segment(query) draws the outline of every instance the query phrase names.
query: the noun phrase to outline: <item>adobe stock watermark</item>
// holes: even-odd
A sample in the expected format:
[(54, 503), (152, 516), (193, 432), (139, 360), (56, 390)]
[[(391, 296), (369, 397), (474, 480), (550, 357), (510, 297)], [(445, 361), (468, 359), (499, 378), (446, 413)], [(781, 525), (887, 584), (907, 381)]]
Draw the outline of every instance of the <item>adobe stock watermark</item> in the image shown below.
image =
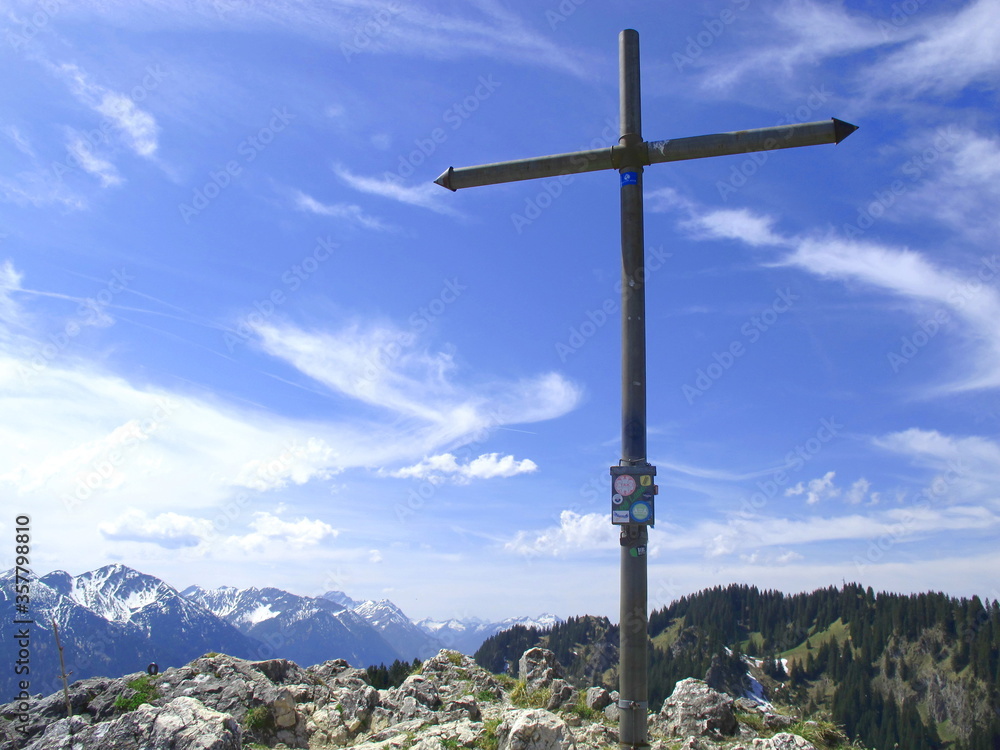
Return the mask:
[[(889, 368), (896, 374), (917, 357), (928, 345), (953, 319), (953, 313), (941, 307), (931, 316), (920, 322), (912, 332), (900, 338), (900, 346), (886, 353)], [(980, 266), (974, 278), (958, 285), (949, 291), (948, 298), (954, 307), (960, 310), (985, 289), (988, 282), (994, 281), (1000, 271), (1000, 256), (995, 254), (990, 257), (981, 257)]]
[(854, 222), (843, 224), (842, 231), (847, 238), (854, 238), (862, 235), (874, 226), (877, 221), (885, 216), (901, 196), (926, 177), (932, 165), (946, 153), (952, 149), (959, 140), (959, 134), (955, 126), (950, 125), (938, 129), (935, 133), (931, 145), (919, 152), (911, 155), (900, 167), (903, 174), (910, 178), (908, 183), (898, 179), (872, 193), (872, 200), (859, 208), (857, 217)]
[[(62, 181), (64, 175), (82, 169), (82, 165), (92, 162), (96, 158), (92, 150), (102, 145), (110, 143), (113, 132), (122, 129), (120, 124), (109, 117), (104, 117), (97, 127), (82, 131), (73, 131), (78, 137), (66, 149), (66, 157), (61, 161), (55, 161), (50, 164), (49, 171), (56, 180)], [(151, 92), (157, 89), (168, 74), (164, 72), (160, 64), (147, 66), (139, 83), (131, 88), (128, 94), (129, 103), (143, 102)], [(121, 114), (127, 114), (128, 105), (117, 102), (117, 108)]]
[(782, 464), (766, 477), (756, 482), (757, 490), (741, 499), (739, 508), (730, 518), (727, 532), (706, 541), (707, 555), (712, 557), (722, 553), (728, 553), (761, 541), (752, 521), (767, 504), (784, 490), (791, 480), (793, 474), (801, 470), (818, 456), (826, 445), (838, 437), (846, 427), (833, 417), (821, 418), (819, 428), (807, 439), (797, 444), (785, 454)]
[(193, 190), (190, 203), (178, 203), (178, 212), (187, 225), (204, 210), (243, 172), (243, 165), (253, 162), (274, 140), (277, 134), (285, 130), (296, 116), (288, 112), (286, 108), (273, 107), (271, 111), (272, 116), (268, 122), (255, 133), (244, 138), (237, 147), (236, 152), (242, 159), (242, 165), (238, 159), (230, 159), (219, 169), (209, 171), (207, 181), (200, 187)]
[(353, 382), (356, 388), (373, 382), (397, 360), (401, 357), (405, 349), (413, 345), (418, 335), (426, 330), (446, 313), (449, 307), (455, 303), (468, 288), (457, 277), (444, 280), (442, 287), (436, 296), (421, 306), (408, 317), (409, 328), (397, 334), (395, 338), (382, 345), (363, 362), (364, 369)]
[[(555, 351), (561, 362), (565, 363), (569, 357), (577, 352), (610, 321), (618, 321), (617, 314), (620, 310), (623, 282), (620, 277), (614, 284), (614, 295), (607, 298), (595, 309), (586, 311), (584, 320), (569, 329), (567, 339), (555, 343)], [(646, 248), (646, 258), (642, 277), (635, 280), (638, 284), (645, 284), (649, 277), (664, 267), (673, 254), (665, 251), (662, 246)]]
[[(441, 482), (435, 482), (430, 479), (424, 479), (415, 488), (411, 488), (404, 502), (394, 502), (393, 509), (397, 520), (401, 525), (421, 510), (432, 500), (437, 493)], [(456, 461), (460, 464), (476, 458), (477, 446), (485, 442), (496, 428), (503, 424), (503, 420), (499, 412), (493, 412), (487, 415), (487, 421), (472, 437), (470, 441), (454, 452)]]
[(43, 344), (25, 360), (20, 361), (18, 367), (20, 376), (25, 380), (31, 379), (44, 370), (68, 348), (86, 326), (98, 326), (105, 327), (114, 324), (114, 320), (105, 311), (111, 304), (117, 295), (126, 290), (135, 277), (128, 274), (124, 268), (113, 271), (105, 286), (93, 297), (86, 298), (78, 306), (75, 317), (67, 321), (61, 330), (48, 336), (48, 342)]
[(72, 492), (64, 494), (62, 498), (64, 507), (68, 510), (75, 510), (102, 490), (109, 488), (124, 462), (138, 450), (141, 445), (162, 428), (164, 423), (181, 407), (179, 403), (165, 396), (155, 398), (155, 406), (148, 417), (134, 420), (128, 425), (129, 429), (115, 442), (110, 444), (76, 476), (77, 485)]
[(891, 5), (891, 13), (888, 20), (880, 19), (876, 22), (876, 26), (882, 33), (884, 40), (889, 41), (897, 31), (908, 24), (913, 16), (923, 7), (927, 4), (928, 0), (902, 0)]
[[(480, 75), (476, 86), (470, 94), (451, 104), (442, 114), (442, 120), (452, 132), (457, 131), (502, 84), (489, 75), (484, 76)], [(400, 156), (396, 171), (384, 173), (386, 178), (394, 180), (410, 178), (417, 168), (426, 162), (449, 137), (449, 133), (442, 127), (434, 127), (425, 138), (418, 138), (414, 140), (415, 149), (408, 154)]]
[(683, 383), (681, 390), (689, 405), (693, 405), (695, 399), (705, 394), (727, 372), (731, 370), (737, 361), (747, 353), (748, 347), (756, 343), (769, 330), (776, 324), (780, 316), (788, 312), (800, 297), (792, 292), (790, 288), (776, 290), (775, 299), (758, 314), (752, 316), (739, 328), (743, 338), (732, 340), (728, 346), (721, 351), (714, 352), (710, 364), (696, 370), (693, 384)]
[(265, 296), (253, 301), (251, 310), (241, 317), (234, 330), (226, 330), (223, 334), (223, 339), (229, 353), (233, 353), (238, 346), (246, 343), (254, 334), (257, 328), (276, 313), (279, 307), (288, 302), (288, 294), (296, 292), (312, 277), (339, 246), (328, 237), (317, 237), (313, 250), (282, 273), (280, 277), (282, 285), (274, 287)]
[(37, 9), (21, 27), (18, 33), (7, 29), (7, 40), (16, 51), (28, 43), (42, 30), (47, 27), (52, 20), (63, 9), (68, 6), (67, 0), (41, 0), (36, 3)]
[(911, 534), (919, 522), (921, 513), (931, 510), (933, 505), (939, 502), (946, 496), (953, 485), (967, 475), (968, 468), (959, 458), (949, 462), (944, 473), (936, 477), (929, 486), (923, 489), (920, 494), (920, 503), (911, 509), (906, 509), (899, 521), (890, 525), (882, 534), (868, 540), (868, 546), (864, 556), (855, 555), (853, 561), (859, 574), (863, 573), (867, 566), (881, 561), (892, 548)]
[(787, 485), (791, 478), (791, 474), (801, 470), (821, 452), (823, 447), (839, 436), (846, 426), (837, 422), (835, 416), (820, 419), (820, 425), (815, 433), (786, 453), (782, 465), (773, 471), (769, 477), (756, 482), (757, 491), (742, 499), (738, 513), (742, 516), (748, 517), (759, 511)]
[(246, 10), (257, 6), (257, 0), (212, 0), (211, 5), (220, 19), (224, 18), (235, 11)]
[[(511, 222), (518, 234), (522, 233), (525, 227), (530, 225), (562, 195), (564, 188), (572, 183), (580, 173), (572, 173), (541, 181), (543, 186), (534, 196), (525, 199), (525, 208), (521, 213), (515, 212), (510, 215)], [(602, 132), (587, 145), (576, 150), (583, 151), (604, 148), (617, 144), (619, 139), (618, 130), (619, 122), (608, 119)], [(581, 168), (587, 164), (586, 157), (578, 153), (570, 160), (573, 165)]]
[(555, 31), (558, 25), (563, 23), (577, 11), (577, 10), (589, 0), (561, 0), (557, 6), (556, 6), (545, 11), (545, 18), (549, 25), (551, 30)]
[(684, 54), (673, 52), (672, 59), (678, 71), (694, 64), (697, 59), (721, 37), (726, 30), (737, 18), (737, 13), (745, 11), (750, 5), (750, 0), (731, 0), (732, 8), (724, 8), (712, 18), (702, 21), (704, 29), (693, 35), (689, 35), (686, 40), (687, 44), (684, 50)]
[[(729, 196), (745, 186), (752, 177), (766, 164), (774, 150), (779, 149), (782, 139), (770, 138), (764, 142), (765, 150), (748, 154), (739, 164), (732, 166), (729, 179), (716, 181), (716, 187), (722, 200), (728, 200)], [(774, 124), (774, 127), (790, 126), (809, 121), (815, 114), (834, 94), (821, 85), (819, 88), (813, 85), (804, 103), (792, 111), (788, 112)], [(789, 127), (783, 139), (791, 138), (794, 131)]]
[(350, 42), (341, 43), (340, 48), (345, 59), (349, 64), (353, 57), (366, 51), (372, 44), (376, 40), (383, 36), (404, 9), (402, 3), (391, 1), (379, 8), (365, 21), (354, 28), (354, 32)]

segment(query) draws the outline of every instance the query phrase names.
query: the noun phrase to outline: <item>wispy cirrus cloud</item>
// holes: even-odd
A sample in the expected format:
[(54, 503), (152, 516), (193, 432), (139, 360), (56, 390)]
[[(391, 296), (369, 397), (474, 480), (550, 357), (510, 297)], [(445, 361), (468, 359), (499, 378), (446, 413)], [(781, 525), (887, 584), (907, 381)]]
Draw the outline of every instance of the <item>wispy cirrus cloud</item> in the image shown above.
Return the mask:
[[(524, 18), (496, 0), (486, 0), (447, 7), (424, 2), (371, 2), (367, 0), (312, 0), (266, 3), (220, 0), (204, 6), (179, 4), (171, 0), (149, 0), (139, 6), (121, 5), (111, 9), (97, 0), (80, 0), (61, 12), (61, 16), (83, 18), (113, 14), (116, 23), (123, 26), (178, 28), (204, 27), (246, 31), (279, 29), (332, 44), (350, 62), (356, 54), (403, 55), (452, 60), (468, 57), (483, 57), (555, 69), (580, 78), (589, 74), (592, 61), (588, 55), (561, 44), (548, 33), (538, 30), (534, 17)], [(34, 7), (23, 2), (26, 11)]]
[(93, 82), (87, 74), (76, 65), (67, 63), (54, 67), (55, 71), (66, 81), (74, 95), (83, 103), (107, 119), (109, 124), (120, 132), (126, 145), (137, 154), (147, 158), (155, 155), (158, 145), (159, 128), (153, 116), (140, 108), (136, 104), (129, 96)]
[(332, 331), (308, 331), (285, 324), (265, 324), (256, 328), (261, 348), (270, 355), (285, 360), (303, 373), (342, 395), (423, 423), (442, 439), (457, 439), (491, 426), (547, 420), (561, 416), (576, 407), (583, 395), (578, 387), (556, 372), (514, 381), (485, 383), (475, 386), (459, 384), (453, 355), (445, 351), (433, 352), (421, 346), (413, 333), (390, 325), (354, 324)]
[(100, 180), (102, 187), (119, 186), (123, 181), (116, 167), (109, 161), (97, 155), (94, 151), (92, 145), (76, 132), (71, 131), (67, 147), (68, 151), (75, 157), (76, 162), (84, 171)]
[[(869, 94), (875, 96), (891, 91), (894, 95), (915, 96), (925, 94), (937, 96), (954, 94), (973, 84), (996, 90), (1000, 76), (1000, 6), (990, 0), (978, 0), (959, 9), (952, 15), (934, 14), (930, 5), (925, 6), (901, 31), (901, 35), (909, 35), (910, 39), (867, 67), (860, 77)], [(890, 38), (892, 42), (899, 42), (899, 35), (894, 33)]]
[[(948, 393), (1000, 387), (1000, 330), (994, 322), (1000, 318), (1000, 290), (989, 282), (1000, 278), (1000, 255), (983, 255), (975, 266), (962, 270), (945, 267), (929, 258), (928, 253), (863, 238), (849, 238), (834, 232), (793, 235), (776, 231), (774, 218), (745, 209), (713, 209), (700, 205), (671, 191), (658, 194), (656, 208), (660, 211), (674, 211), (680, 214), (679, 226), (697, 241), (732, 240), (754, 247), (772, 248), (783, 253), (766, 265), (794, 267), (821, 278), (862, 283), (910, 303), (914, 313), (924, 320), (936, 310), (943, 311), (967, 346), (967, 360), (938, 391)], [(947, 212), (938, 217), (947, 220)]]
[(355, 174), (341, 165), (334, 165), (334, 172), (345, 184), (357, 191), (385, 198), (409, 205), (427, 209), (440, 214), (458, 217), (462, 214), (445, 203), (445, 191), (433, 183), (422, 184), (417, 186), (405, 186), (401, 180), (388, 177), (367, 177)]
[(367, 229), (378, 231), (387, 231), (394, 230), (392, 226), (375, 217), (365, 213), (361, 207), (355, 204), (341, 202), (330, 204), (322, 203), (311, 196), (296, 190), (293, 194), (294, 205), (297, 210), (318, 215), (344, 220)]

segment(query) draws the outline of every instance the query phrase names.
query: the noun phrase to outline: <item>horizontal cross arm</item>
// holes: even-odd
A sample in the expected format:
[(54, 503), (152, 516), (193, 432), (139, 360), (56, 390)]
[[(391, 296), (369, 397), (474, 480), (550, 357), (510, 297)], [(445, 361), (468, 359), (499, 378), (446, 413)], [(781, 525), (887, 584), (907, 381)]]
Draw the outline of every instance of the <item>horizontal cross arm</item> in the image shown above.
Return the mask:
[(856, 130), (857, 126), (833, 118), (823, 121), (739, 131), (658, 141), (647, 142), (649, 164), (676, 161), (823, 144), (838, 143)]
[(436, 179), (435, 183), (454, 191), (464, 188), (609, 169), (614, 168), (612, 147), (545, 156), (476, 166), (456, 168), (451, 167)]
[(451, 167), (436, 179), (435, 183), (454, 191), (464, 188), (618, 168), (625, 162), (638, 166), (675, 161), (832, 143), (838, 143), (856, 130), (857, 126), (833, 118), (823, 121), (641, 143), (634, 147), (630, 154), (624, 145), (460, 168)]

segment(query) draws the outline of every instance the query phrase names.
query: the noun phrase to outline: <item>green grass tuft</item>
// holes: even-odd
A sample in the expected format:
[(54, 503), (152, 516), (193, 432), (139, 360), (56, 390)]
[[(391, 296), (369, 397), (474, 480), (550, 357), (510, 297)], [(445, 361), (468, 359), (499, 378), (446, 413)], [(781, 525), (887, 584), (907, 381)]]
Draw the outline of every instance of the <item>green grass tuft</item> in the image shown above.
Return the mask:
[(148, 675), (144, 675), (127, 683), (127, 687), (133, 691), (132, 695), (121, 694), (115, 699), (114, 708), (126, 712), (131, 711), (146, 703), (150, 703), (159, 696), (155, 683), (154, 678)]
[(476, 741), (476, 748), (479, 750), (498, 750), (499, 740), (497, 730), (502, 720), (498, 718), (484, 720), (483, 729)]
[(243, 718), (243, 724), (248, 730), (256, 732), (267, 729), (273, 726), (273, 718), (268, 707), (264, 706), (258, 706), (248, 709)]

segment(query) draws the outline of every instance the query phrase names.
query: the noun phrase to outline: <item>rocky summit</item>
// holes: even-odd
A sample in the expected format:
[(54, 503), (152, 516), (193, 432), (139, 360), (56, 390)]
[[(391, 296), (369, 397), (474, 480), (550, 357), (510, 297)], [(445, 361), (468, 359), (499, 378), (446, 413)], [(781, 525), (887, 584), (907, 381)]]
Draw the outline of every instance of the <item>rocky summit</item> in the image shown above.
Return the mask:
[[(68, 698), (73, 715), (68, 717), (63, 691), (0, 706), (0, 750), (239, 750), (243, 748), (353, 748), (363, 750), (578, 750), (617, 747), (618, 695), (599, 686), (578, 689), (563, 679), (551, 651), (533, 647), (520, 659), (520, 679), (489, 673), (459, 651), (441, 650), (395, 688), (375, 689), (365, 672), (337, 659), (306, 668), (284, 659), (253, 661), (212, 653), (154, 676), (139, 673), (115, 679), (91, 678), (70, 685)], [(766, 706), (719, 693), (700, 680), (682, 680), (659, 712), (649, 716), (652, 750), (808, 750), (816, 746), (801, 736), (784, 731), (795, 720), (771, 713)]]

